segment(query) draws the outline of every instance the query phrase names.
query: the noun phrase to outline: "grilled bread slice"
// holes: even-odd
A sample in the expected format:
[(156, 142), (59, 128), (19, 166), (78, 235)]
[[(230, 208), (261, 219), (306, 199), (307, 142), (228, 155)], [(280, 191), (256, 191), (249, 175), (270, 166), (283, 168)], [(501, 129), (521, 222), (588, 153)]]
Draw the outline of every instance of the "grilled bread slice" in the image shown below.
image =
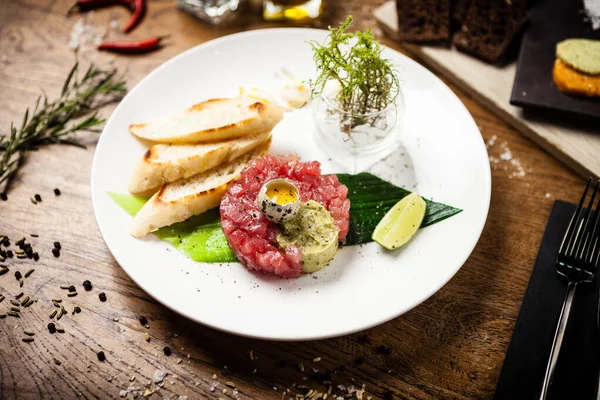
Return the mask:
[(263, 133), (225, 141), (193, 144), (175, 144), (171, 145), (159, 144), (152, 146), (138, 163), (131, 178), (129, 185), (129, 190), (132, 194), (141, 195), (150, 195), (157, 191), (163, 185), (183, 178), (187, 178), (215, 167), (222, 163), (227, 163), (256, 148), (270, 139), (270, 132)]
[(231, 184), (240, 177), (240, 173), (247, 163), (256, 157), (262, 156), (268, 151), (270, 144), (270, 137), (267, 141), (254, 150), (239, 157), (231, 162), (217, 167), (202, 173), (164, 185), (142, 208), (134, 218), (130, 234), (135, 237), (141, 237), (159, 228), (183, 221), (194, 215), (204, 212), (219, 205), (222, 197)]
[(129, 128), (131, 133), (141, 138), (160, 143), (195, 143), (235, 138), (259, 132), (270, 131), (283, 118), (284, 108), (275, 104), (257, 100), (257, 99), (242, 95), (237, 97), (228, 99), (214, 99), (205, 101), (183, 111), (173, 115), (144, 123), (132, 124)]

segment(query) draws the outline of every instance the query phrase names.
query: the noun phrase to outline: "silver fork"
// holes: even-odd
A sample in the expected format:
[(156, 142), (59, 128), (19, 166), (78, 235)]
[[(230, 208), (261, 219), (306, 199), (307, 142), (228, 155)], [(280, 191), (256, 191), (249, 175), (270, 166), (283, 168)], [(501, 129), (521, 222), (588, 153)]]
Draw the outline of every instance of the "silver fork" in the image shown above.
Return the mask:
[(592, 282), (599, 262), (600, 246), (598, 238), (600, 231), (598, 225), (600, 214), (598, 206), (592, 211), (600, 185), (600, 180), (596, 184), (586, 210), (583, 209), (593, 179), (590, 178), (576, 210), (570, 222), (560, 247), (555, 269), (558, 275), (567, 279), (567, 291), (557, 325), (541, 391), (540, 400), (545, 400), (555, 370), (558, 357), (567, 325), (575, 292), (578, 284)]

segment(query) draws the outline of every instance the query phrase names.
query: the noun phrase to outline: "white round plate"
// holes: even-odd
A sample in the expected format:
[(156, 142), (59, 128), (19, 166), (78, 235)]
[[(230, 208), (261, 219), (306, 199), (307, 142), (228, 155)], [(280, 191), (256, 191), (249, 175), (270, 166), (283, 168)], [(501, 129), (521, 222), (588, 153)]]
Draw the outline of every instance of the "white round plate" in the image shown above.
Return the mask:
[[(126, 193), (129, 175), (148, 147), (127, 132), (129, 125), (172, 113), (209, 98), (235, 96), (242, 85), (270, 90), (282, 84), (282, 69), (303, 80), (316, 76), (308, 40), (323, 41), (328, 32), (314, 29), (266, 29), (231, 35), (195, 47), (169, 60), (147, 76), (122, 101), (107, 123), (97, 146), (92, 171), (92, 199), (98, 224), (109, 249), (119, 264), (138, 285), (165, 306), (193, 320), (223, 331), (251, 337), (276, 340), (308, 340), (339, 336), (366, 329), (394, 318), (423, 302), (447, 283), (469, 257), (479, 238), (487, 217), (491, 188), (491, 177), (486, 148), (477, 126), (463, 104), (445, 84), (421, 65), (397, 52), (386, 48), (383, 54), (398, 66), (407, 107), (402, 148), (369, 169), (375, 174), (396, 184), (419, 192), (422, 196), (464, 209), (462, 213), (420, 231), (407, 247), (395, 252), (386, 252), (376, 243), (344, 247), (330, 266), (315, 274), (288, 280), (251, 273), (238, 263), (225, 264), (195, 263), (152, 235), (140, 240), (128, 235), (132, 219), (107, 196), (106, 191)], [(273, 132), (272, 154), (296, 152), (303, 160), (319, 160), (324, 173), (344, 172), (343, 168), (331, 162), (313, 139), (316, 132), (309, 110), (298, 110), (288, 114)]]

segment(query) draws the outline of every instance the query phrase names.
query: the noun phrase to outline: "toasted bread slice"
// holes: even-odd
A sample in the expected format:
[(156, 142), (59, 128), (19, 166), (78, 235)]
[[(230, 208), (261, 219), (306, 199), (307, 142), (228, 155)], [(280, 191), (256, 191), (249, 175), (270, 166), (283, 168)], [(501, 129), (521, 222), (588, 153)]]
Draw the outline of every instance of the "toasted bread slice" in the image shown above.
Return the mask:
[(204, 212), (219, 205), (222, 197), (232, 183), (239, 178), (242, 170), (248, 162), (267, 153), (270, 143), (270, 138), (256, 149), (237, 158), (231, 162), (217, 167), (189, 178), (183, 179), (164, 185), (141, 209), (134, 218), (130, 234), (135, 237), (141, 237), (159, 228), (183, 221), (194, 215)]
[(163, 185), (183, 178), (187, 178), (215, 167), (222, 163), (227, 163), (256, 148), (270, 139), (270, 132), (263, 133), (225, 141), (193, 144), (175, 144), (171, 145), (159, 144), (152, 146), (138, 163), (130, 180), (129, 190), (132, 194), (141, 195), (150, 195), (157, 191)]
[(553, 72), (553, 79), (558, 89), (567, 94), (594, 97), (600, 96), (600, 75), (588, 75), (580, 72), (573, 69), (557, 58), (554, 65)]
[(213, 99), (195, 105), (188, 109), (173, 115), (144, 123), (130, 125), (130, 132), (138, 137), (160, 143), (195, 143), (235, 138), (255, 133), (270, 131), (283, 117), (284, 109), (276, 104), (259, 101), (253, 98), (243, 95), (229, 99)]

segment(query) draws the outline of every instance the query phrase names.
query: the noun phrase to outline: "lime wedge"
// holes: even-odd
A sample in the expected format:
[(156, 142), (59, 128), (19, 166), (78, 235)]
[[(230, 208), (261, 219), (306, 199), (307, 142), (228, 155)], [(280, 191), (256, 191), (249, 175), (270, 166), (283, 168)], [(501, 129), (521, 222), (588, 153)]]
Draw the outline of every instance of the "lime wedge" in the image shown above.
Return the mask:
[(426, 203), (417, 193), (412, 193), (395, 204), (393, 208), (388, 211), (378, 224), (373, 232), (372, 239), (388, 250), (394, 250), (400, 248), (410, 241), (419, 228), (423, 220), (426, 209)]

